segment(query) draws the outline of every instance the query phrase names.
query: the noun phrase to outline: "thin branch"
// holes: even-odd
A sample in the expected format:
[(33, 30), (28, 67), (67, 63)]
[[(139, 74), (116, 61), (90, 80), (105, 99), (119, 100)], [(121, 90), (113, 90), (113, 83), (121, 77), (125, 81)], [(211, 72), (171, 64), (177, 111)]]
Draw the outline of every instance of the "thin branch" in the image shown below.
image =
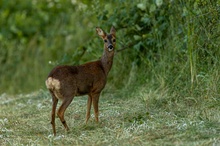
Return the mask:
[(123, 51), (134, 45), (136, 43), (129, 43), (128, 45), (116, 50), (116, 53)]

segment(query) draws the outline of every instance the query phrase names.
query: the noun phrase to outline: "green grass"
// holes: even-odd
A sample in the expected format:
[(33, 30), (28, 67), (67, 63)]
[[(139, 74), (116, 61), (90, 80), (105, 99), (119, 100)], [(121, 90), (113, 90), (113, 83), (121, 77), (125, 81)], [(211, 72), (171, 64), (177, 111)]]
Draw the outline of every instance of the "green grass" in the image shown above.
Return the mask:
[[(116, 2), (110, 0), (109, 2), (89, 1), (79, 2), (75, 5), (63, 0), (58, 2), (44, 1), (30, 4), (29, 1), (19, 1), (19, 6), (3, 1), (0, 16), (4, 22), (0, 24), (2, 28), (0, 34), (0, 90), (0, 146), (9, 145), (103, 145), (202, 145), (220, 146), (220, 90), (219, 61), (220, 51), (219, 2), (206, 1), (202, 0), (192, 1), (135, 1), (129, 2), (121, 1)], [(57, 137), (53, 137), (50, 116), (52, 103), (48, 91), (38, 89), (45, 88), (44, 82), (49, 72), (55, 65), (70, 64), (76, 65), (97, 59), (102, 55), (103, 45), (101, 41), (95, 33), (95, 27), (99, 26), (107, 31), (112, 24), (117, 28), (117, 45), (114, 63), (108, 78), (108, 82), (100, 100), (100, 124), (95, 123), (93, 115), (88, 124), (85, 124), (86, 105), (87, 97), (76, 97), (65, 113), (66, 120), (70, 128), (70, 132), (66, 133), (59, 119), (56, 118)], [(50, 7), (52, 3), (60, 5), (57, 7)], [(84, 4), (88, 7), (81, 9)], [(157, 2), (164, 3), (159, 6)]]
[(51, 98), (48, 92), (42, 90), (35, 93), (25, 95), (9, 96), (5, 94), (0, 96), (1, 101), (0, 110), (0, 145), (87, 145), (211, 145), (215, 146), (220, 145), (220, 112), (219, 99), (203, 99), (197, 101), (189, 97), (181, 99), (174, 95), (170, 95), (165, 91), (149, 91), (144, 87), (131, 94), (129, 98), (120, 97), (121, 94), (104, 92), (100, 100), (100, 122), (98, 125), (94, 120), (94, 115), (92, 115), (88, 124), (85, 124), (86, 105), (87, 97), (76, 97), (66, 111), (65, 116), (67, 122), (70, 128), (70, 132), (66, 133), (59, 119), (56, 118), (57, 137), (52, 136), (52, 128), (50, 124)]

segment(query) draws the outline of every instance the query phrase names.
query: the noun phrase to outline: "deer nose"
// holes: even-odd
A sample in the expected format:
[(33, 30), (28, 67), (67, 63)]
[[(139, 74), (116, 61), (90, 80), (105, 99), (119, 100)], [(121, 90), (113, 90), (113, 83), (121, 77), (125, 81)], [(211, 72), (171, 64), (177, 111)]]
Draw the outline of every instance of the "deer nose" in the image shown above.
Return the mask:
[(108, 45), (109, 52), (110, 51), (112, 51), (114, 47), (112, 47), (114, 46), (110, 44), (111, 45)]

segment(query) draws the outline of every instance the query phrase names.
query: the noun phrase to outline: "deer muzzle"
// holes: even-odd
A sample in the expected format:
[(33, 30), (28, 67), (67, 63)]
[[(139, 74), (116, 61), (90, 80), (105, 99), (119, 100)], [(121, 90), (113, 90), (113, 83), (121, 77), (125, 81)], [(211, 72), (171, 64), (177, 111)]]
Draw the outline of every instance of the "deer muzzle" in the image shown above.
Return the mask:
[(107, 47), (109, 51), (112, 51), (114, 48), (112, 44), (109, 44), (111, 45), (107, 45), (109, 46)]

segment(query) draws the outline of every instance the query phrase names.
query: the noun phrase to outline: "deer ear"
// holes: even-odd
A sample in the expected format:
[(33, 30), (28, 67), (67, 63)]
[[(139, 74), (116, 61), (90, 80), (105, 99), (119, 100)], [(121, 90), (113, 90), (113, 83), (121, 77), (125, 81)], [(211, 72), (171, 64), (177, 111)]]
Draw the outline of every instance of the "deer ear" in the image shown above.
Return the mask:
[(96, 31), (98, 35), (102, 38), (103, 38), (107, 35), (106, 34), (101, 28), (97, 27), (96, 26)]
[(116, 32), (115, 28), (113, 27), (115, 26), (112, 26), (110, 31), (110, 35), (111, 34), (115, 36)]

